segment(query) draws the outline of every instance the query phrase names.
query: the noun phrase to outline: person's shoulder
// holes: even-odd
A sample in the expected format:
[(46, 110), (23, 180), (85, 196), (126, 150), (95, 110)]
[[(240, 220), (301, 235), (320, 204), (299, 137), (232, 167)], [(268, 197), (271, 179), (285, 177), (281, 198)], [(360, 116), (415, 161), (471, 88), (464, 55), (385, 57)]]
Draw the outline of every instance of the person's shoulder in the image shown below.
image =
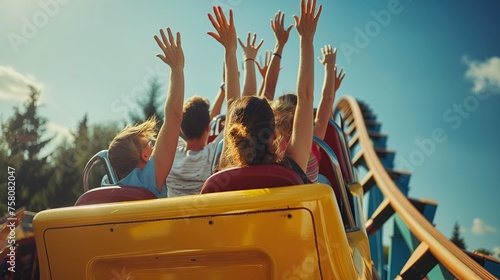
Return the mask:
[(140, 182), (139, 174), (142, 170), (139, 168), (135, 168), (130, 172), (125, 176), (125, 177), (120, 180), (119, 180), (117, 184), (121, 186), (130, 186), (143, 187), (143, 185), (141, 181)]

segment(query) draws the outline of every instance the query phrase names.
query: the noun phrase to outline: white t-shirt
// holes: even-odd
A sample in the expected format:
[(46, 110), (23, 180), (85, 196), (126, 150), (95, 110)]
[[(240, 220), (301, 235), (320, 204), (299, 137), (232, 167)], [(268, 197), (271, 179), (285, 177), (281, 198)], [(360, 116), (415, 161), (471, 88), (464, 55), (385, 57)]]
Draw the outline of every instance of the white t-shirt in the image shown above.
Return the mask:
[(184, 195), (199, 194), (202, 186), (205, 181), (212, 173), (212, 164), (217, 146), (220, 141), (223, 137), (223, 133), (220, 133), (213, 141), (209, 143), (200, 151), (192, 151), (186, 149), (187, 144), (185, 140), (179, 137), (178, 144), (172, 168), (166, 180), (168, 192), (168, 197), (182, 196)]

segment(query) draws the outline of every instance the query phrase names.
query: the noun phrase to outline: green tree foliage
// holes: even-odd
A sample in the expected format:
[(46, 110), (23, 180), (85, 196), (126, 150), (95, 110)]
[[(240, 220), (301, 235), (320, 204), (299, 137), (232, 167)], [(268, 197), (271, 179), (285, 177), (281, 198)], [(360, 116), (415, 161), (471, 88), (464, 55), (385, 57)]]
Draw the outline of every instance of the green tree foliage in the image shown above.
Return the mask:
[(5, 141), (8, 159), (7, 164), (16, 170), (16, 208), (28, 205), (30, 210), (37, 211), (47, 207), (48, 184), (50, 179), (54, 174), (54, 170), (48, 165), (48, 156), (42, 156), (40, 152), (54, 137), (44, 138), (46, 130), (46, 119), (38, 115), (38, 102), (40, 95), (40, 91), (32, 86), (29, 86), (29, 97), (22, 109), (14, 108), (14, 115), (2, 124), (2, 135)]
[(7, 211), (7, 203), (5, 203), (7, 200), (7, 188), (8, 176), (7, 172), (8, 166), (8, 155), (7, 151), (8, 151), (7, 141), (2, 133), (0, 136), (0, 192), (0, 201), (3, 203), (0, 203), (0, 214), (2, 213), (6, 213)]
[[(99, 151), (104, 149), (108, 149), (109, 145), (111, 141), (116, 135), (120, 130), (116, 124), (112, 123), (113, 124), (93, 125), (91, 128), (90, 138), (92, 143), (93, 151), (87, 160), (92, 156)], [(89, 176), (90, 187), (93, 188), (100, 185), (102, 177), (105, 173), (104, 164), (100, 164), (95, 166), (92, 170)]]
[(456, 222), (453, 229), (452, 236), (450, 239), (456, 246), (464, 250), (466, 250), (466, 245), (464, 240), (460, 233), (460, 228), (458, 222)]
[(81, 181), (81, 171), (86, 162), (90, 158), (91, 150), (88, 130), (88, 119), (86, 114), (77, 126), (77, 131), (71, 133), (74, 138), (73, 143), (68, 143), (67, 139), (55, 152), (53, 157), (56, 173), (51, 183), (55, 190), (50, 199), (52, 203), (52, 207), (59, 207), (72, 205), (82, 192)]
[[(130, 111), (130, 119), (132, 124), (140, 123), (144, 121), (153, 116), (157, 117), (159, 121), (157, 127), (158, 131), (162, 124), (163, 114), (163, 107), (158, 106), (158, 98), (160, 95), (161, 85), (157, 79), (153, 79), (150, 84), (150, 86), (146, 93), (146, 97), (142, 100), (138, 100), (138, 105), (140, 108), (140, 113), (138, 114)], [(159, 103), (163, 105), (163, 102)]]
[[(0, 159), (2, 172), (0, 172), (0, 201), (7, 201), (7, 170), (8, 166), (15, 168), (16, 180), (16, 209), (26, 205), (27, 210), (35, 211), (64, 206), (72, 206), (83, 191), (82, 180), (82, 172), (85, 165), (90, 158), (100, 150), (107, 149), (111, 140), (119, 131), (115, 123), (89, 126), (87, 114), (78, 124), (76, 130), (71, 133), (72, 137), (59, 144), (55, 151), (43, 151), (47, 156), (40, 155), (42, 150), (53, 138), (44, 138), (47, 120), (37, 114), (38, 103), (41, 92), (31, 86), (29, 97), (21, 109), (15, 108), (13, 115), (1, 124), (0, 147)], [(105, 170), (96, 166), (96, 171), (92, 176), (93, 187), (97, 186)], [(6, 203), (0, 203), (0, 213), (6, 213), (7, 209)]]
[[(111, 140), (118, 132), (118, 130), (115, 124), (105, 125), (98, 125), (89, 127), (87, 114), (78, 124), (76, 131), (71, 133), (74, 139), (71, 143), (67, 141), (54, 152), (53, 161), (56, 171), (56, 173), (51, 182), (54, 187), (55, 191), (49, 199), (52, 207), (72, 206), (78, 198), (83, 192), (82, 177), (83, 170), (86, 164), (91, 157), (100, 150), (107, 149)], [(97, 166), (98, 171), (92, 173), (91, 182), (99, 182), (105, 171)], [(99, 183), (94, 183), (94, 188)]]

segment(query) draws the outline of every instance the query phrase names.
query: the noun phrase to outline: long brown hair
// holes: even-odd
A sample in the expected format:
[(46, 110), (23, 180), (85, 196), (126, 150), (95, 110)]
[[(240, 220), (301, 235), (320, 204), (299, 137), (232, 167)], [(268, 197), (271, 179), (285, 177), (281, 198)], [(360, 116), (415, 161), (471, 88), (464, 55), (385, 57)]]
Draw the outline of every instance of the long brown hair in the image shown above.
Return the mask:
[(291, 136), (293, 128), (293, 123), (297, 102), (297, 95), (291, 93), (280, 96), (277, 100), (273, 101), (271, 106), (273, 110), (275, 116), (276, 124), (276, 134), (275, 145), (277, 148), (277, 153), (280, 154), (285, 152), (285, 149), (280, 147), (286, 146)]
[(225, 129), (224, 141), (225, 149), (224, 153), (225, 157), (221, 162), (219, 170), (231, 167), (238, 167), (276, 162), (276, 158), (275, 149), (272, 143), (275, 127), (275, 121), (273, 112), (267, 100), (251, 96), (235, 100), (231, 105), (228, 115), (228, 122), (229, 126)]

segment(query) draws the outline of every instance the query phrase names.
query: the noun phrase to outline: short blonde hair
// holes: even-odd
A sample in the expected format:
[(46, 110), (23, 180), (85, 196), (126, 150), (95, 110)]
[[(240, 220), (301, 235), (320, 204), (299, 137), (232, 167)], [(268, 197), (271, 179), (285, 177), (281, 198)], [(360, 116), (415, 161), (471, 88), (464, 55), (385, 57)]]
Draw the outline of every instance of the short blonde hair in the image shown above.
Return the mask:
[(133, 126), (127, 126), (114, 137), (109, 146), (108, 151), (108, 157), (113, 168), (117, 174), (119, 180), (123, 178), (135, 168), (136, 168), (140, 160), (141, 152), (143, 148), (139, 139), (143, 137), (152, 140), (156, 137), (156, 129), (157, 119), (153, 116), (144, 122)]

